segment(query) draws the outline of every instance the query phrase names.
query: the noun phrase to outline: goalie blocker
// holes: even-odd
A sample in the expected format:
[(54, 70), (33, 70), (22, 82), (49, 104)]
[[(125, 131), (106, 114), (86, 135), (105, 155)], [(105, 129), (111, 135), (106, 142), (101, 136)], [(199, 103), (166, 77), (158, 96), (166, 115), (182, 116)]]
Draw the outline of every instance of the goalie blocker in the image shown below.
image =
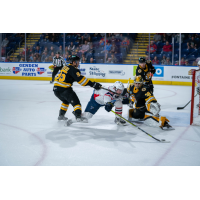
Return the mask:
[(135, 76), (134, 79), (134, 83), (129, 86), (128, 90), (127, 90), (130, 96), (130, 100), (135, 103), (135, 108), (129, 109), (129, 114), (128, 112), (130, 122), (132, 120), (132, 118), (137, 119), (143, 119), (145, 124), (149, 126), (158, 127), (162, 129), (174, 129), (168, 124), (169, 120), (165, 117), (159, 115), (160, 110), (160, 105), (152, 93), (152, 92), (149, 86), (143, 85), (143, 80), (141, 76)]

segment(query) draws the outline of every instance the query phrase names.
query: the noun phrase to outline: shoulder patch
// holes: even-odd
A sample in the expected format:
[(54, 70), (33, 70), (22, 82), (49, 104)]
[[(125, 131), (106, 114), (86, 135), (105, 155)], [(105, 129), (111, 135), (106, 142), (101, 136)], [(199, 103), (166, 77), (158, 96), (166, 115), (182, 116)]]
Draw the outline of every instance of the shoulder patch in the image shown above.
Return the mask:
[(143, 71), (140, 69), (139, 68), (138, 73), (141, 73)]
[(146, 91), (146, 88), (142, 88), (142, 91)]

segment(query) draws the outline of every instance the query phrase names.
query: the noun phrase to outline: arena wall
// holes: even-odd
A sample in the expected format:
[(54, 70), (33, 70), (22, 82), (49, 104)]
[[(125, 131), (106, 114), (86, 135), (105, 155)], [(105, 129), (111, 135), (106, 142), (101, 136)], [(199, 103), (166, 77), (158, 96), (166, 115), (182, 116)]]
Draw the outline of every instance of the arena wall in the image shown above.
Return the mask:
[[(124, 82), (122, 83), (127, 83), (128, 79), (134, 77), (137, 65), (131, 64), (125, 64), (127, 65), (119, 64), (93, 64), (80, 64), (79, 68), (82, 74), (88, 78), (93, 81), (104, 82), (114, 82), (118, 80)], [(2, 62), (0, 64), (0, 79), (4, 79), (27, 80), (38, 80), (51, 81), (52, 71), (49, 67), (52, 63), (34, 63), (12, 62), (10, 63)], [(153, 84), (170, 85), (185, 85), (192, 86), (192, 80), (191, 69), (198, 69), (194, 66), (172, 66), (154, 65), (156, 69), (156, 72), (153, 77)]]

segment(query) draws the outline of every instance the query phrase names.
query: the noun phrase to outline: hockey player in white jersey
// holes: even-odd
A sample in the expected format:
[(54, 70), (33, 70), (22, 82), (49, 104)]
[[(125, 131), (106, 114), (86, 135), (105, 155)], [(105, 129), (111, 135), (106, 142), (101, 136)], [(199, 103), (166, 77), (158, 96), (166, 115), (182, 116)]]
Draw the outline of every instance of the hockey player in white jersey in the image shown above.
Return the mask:
[[(122, 110), (123, 104), (127, 104), (129, 103), (127, 89), (125, 88), (124, 87), (123, 83), (119, 81), (116, 81), (113, 86), (109, 86), (108, 89), (109, 90), (102, 89), (98, 90), (94, 90), (90, 100), (87, 105), (85, 111), (82, 115), (82, 117), (89, 119), (93, 117), (93, 116), (99, 109), (99, 108), (104, 106), (105, 104), (105, 110), (108, 112), (110, 112), (115, 105), (115, 111), (118, 115), (122, 115)], [(122, 119), (116, 115), (115, 119), (115, 123), (119, 125), (126, 125), (126, 122)]]

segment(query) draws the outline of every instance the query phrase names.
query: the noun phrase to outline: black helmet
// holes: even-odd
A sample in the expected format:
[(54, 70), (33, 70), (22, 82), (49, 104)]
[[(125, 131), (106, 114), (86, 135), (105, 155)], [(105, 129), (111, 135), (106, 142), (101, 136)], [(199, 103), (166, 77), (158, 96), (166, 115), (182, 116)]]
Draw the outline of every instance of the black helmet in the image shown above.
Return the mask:
[(57, 50), (56, 54), (60, 54), (59, 50), (58, 52)]
[(74, 62), (72, 61), (80, 61), (80, 57), (76, 56), (77, 55), (72, 55), (69, 59), (71, 64), (72, 63)]
[(139, 59), (139, 63), (146, 63), (146, 59), (144, 57), (140, 57)]

